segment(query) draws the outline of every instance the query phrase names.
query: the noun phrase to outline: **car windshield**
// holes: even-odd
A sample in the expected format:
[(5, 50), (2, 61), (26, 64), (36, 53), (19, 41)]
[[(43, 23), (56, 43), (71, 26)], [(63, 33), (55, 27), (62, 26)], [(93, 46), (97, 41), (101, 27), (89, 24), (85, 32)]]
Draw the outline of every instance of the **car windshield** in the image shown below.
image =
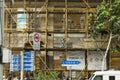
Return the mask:
[(102, 75), (92, 75), (89, 80), (102, 80), (103, 79)]
[(92, 80), (102, 80), (102, 75), (96, 75), (94, 79)]

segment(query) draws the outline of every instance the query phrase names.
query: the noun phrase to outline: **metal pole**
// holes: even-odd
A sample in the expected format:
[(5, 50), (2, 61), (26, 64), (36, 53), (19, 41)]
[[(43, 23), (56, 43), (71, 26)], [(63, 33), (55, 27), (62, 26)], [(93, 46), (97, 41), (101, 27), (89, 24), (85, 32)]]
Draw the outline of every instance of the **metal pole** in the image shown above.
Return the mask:
[(37, 27), (36, 23), (37, 13), (37, 0), (34, 0), (35, 4), (35, 6), (34, 4), (35, 8), (34, 21), (34, 31), (36, 31)]
[(0, 80), (3, 80), (3, 64), (0, 64)]
[(10, 1), (12, 2), (12, 5), (14, 5), (14, 0)]
[(24, 56), (23, 55), (23, 51), (21, 51), (21, 71), (20, 80), (23, 80), (23, 73), (24, 75), (23, 69), (24, 67), (23, 62)]
[(71, 73), (72, 75), (72, 70), (71, 72), (72, 66), (70, 66), (70, 80), (72, 80)]
[(3, 48), (4, 44), (4, 0), (0, 0), (0, 33), (1, 39), (0, 37), (1, 41), (0, 39), (0, 46), (1, 44)]
[[(4, 43), (4, 0), (0, 0), (0, 39), (1, 51), (1, 55), (3, 55), (3, 51)], [(0, 80), (3, 80), (3, 65), (4, 64), (0, 63)], [(2, 62), (2, 61), (1, 60), (1, 62)]]

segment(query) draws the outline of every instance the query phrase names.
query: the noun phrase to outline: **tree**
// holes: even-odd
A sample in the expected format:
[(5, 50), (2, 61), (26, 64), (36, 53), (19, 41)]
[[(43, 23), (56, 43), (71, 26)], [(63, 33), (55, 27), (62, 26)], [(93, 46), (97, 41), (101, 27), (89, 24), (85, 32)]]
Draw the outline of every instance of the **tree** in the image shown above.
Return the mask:
[(109, 39), (107, 47), (105, 53), (104, 58), (103, 56), (102, 70), (104, 70), (104, 64), (108, 51), (110, 47), (110, 45), (112, 38), (119, 37), (120, 35), (120, 0), (115, 0), (111, 5), (109, 2), (103, 1), (97, 8), (96, 14), (92, 14), (92, 16), (90, 13), (90, 20), (91, 18), (89, 26), (91, 32), (93, 36), (94, 37), (98, 35), (99, 34), (104, 31), (109, 35)]
[(58, 77), (58, 72), (54, 71), (52, 72), (48, 72), (45, 74), (41, 71), (39, 71), (35, 76), (35, 80), (60, 80)]

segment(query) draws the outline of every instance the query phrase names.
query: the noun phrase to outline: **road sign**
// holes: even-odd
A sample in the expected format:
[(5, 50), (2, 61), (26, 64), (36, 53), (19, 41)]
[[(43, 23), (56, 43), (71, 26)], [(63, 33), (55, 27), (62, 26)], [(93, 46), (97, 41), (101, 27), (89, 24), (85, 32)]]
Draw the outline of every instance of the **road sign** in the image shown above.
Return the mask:
[(63, 60), (62, 62), (62, 66), (72, 66), (80, 64), (80, 61), (77, 61), (73, 60), (75, 61), (69, 60)]
[(40, 39), (41, 37), (40, 33), (34, 32), (33, 35), (33, 49), (36, 50), (40, 50)]
[(39, 37), (41, 36), (37, 33), (35, 33), (34, 36), (34, 40), (35, 42), (39, 42), (40, 41)]
[[(34, 71), (35, 69), (34, 70), (35, 62), (35, 52), (33, 51), (25, 51), (23, 55), (24, 56), (23, 59), (23, 70), (26, 71)], [(20, 71), (22, 69), (21, 66), (22, 65), (21, 62), (21, 56), (18, 54), (14, 55), (11, 55), (10, 66), (10, 71), (15, 71), (13, 72), (17, 71)]]
[(63, 60), (62, 62), (62, 66), (67, 66), (68, 67), (69, 65), (70, 69), (70, 80), (71, 80), (71, 72), (72, 66), (74, 66), (80, 64), (80, 61), (74, 60)]
[(21, 59), (19, 54), (15, 54), (17, 55), (11, 55), (10, 66), (10, 71), (16, 72), (14, 71), (20, 71), (21, 69), (21, 64), (20, 66)]
[(4, 48), (3, 49), (3, 63), (10, 63), (11, 53), (12, 53), (10, 49)]
[(24, 56), (23, 63), (24, 69), (23, 67), (24, 71), (34, 71), (35, 69), (34, 70), (35, 62), (35, 52), (33, 51), (26, 51), (25, 53), (24, 51)]

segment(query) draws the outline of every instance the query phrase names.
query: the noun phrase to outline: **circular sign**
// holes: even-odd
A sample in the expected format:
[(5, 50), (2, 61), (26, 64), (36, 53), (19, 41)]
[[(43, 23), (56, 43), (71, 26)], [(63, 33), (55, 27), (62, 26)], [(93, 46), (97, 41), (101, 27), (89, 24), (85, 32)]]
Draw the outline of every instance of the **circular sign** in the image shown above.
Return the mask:
[(40, 40), (40, 35), (37, 33), (35, 33), (34, 36), (34, 40), (35, 42), (39, 42)]

